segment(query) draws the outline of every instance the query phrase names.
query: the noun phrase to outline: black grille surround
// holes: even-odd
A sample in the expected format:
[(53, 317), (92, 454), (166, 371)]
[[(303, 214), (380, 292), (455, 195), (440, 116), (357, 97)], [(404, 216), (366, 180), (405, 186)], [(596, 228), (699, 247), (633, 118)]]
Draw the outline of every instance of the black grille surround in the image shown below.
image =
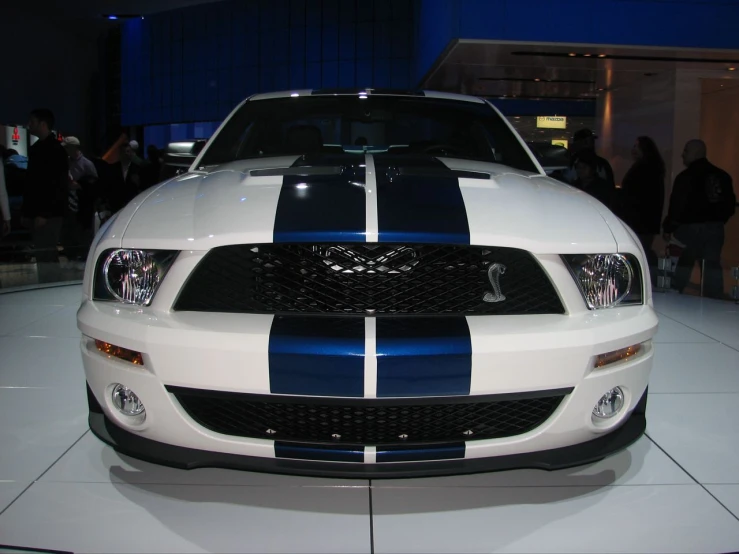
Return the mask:
[[(229, 245), (215, 248), (207, 253), (190, 275), (174, 305), (176, 311), (284, 314), (375, 315), (486, 315), (565, 314), (564, 307), (548, 276), (533, 256), (525, 251), (511, 248), (424, 244), (353, 243), (348, 244), (295, 244)], [(503, 264), (506, 270), (498, 278), (505, 301), (483, 302), (485, 294), (494, 292), (487, 272), (493, 264)]]
[(516, 394), (485, 396), (434, 397), (391, 399), (357, 399), (243, 394), (167, 386), (167, 390), (172, 393), (183, 408), (194, 421), (205, 428), (224, 435), (314, 444), (353, 446), (375, 445), (379, 446), (426, 445), (509, 437), (523, 434), (536, 428), (548, 420), (572, 388)]

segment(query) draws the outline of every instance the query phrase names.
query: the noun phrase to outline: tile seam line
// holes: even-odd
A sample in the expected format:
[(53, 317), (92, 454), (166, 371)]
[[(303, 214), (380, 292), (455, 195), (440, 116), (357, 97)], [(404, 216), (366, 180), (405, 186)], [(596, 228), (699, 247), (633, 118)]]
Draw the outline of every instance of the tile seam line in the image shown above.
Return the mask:
[(647, 433), (644, 435), (660, 450), (701, 488), (722, 507), (736, 520), (739, 522), (739, 516), (732, 511), (709, 490), (707, 489), (705, 485), (701, 483), (689, 472), (672, 456)]
[[(711, 336), (701, 331), (694, 328), (689, 325), (678, 320), (673, 317), (663, 313), (658, 310), (654, 310), (659, 314), (664, 317), (686, 327), (691, 330), (704, 336), (719, 344), (723, 345), (735, 351), (739, 352), (739, 348), (737, 348)], [(663, 344), (706, 344), (704, 343), (697, 343), (681, 341), (682, 342), (670, 343), (661, 343)], [(661, 344), (656, 341), (655, 344)]]
[(22, 492), (11, 501), (4, 509), (0, 511), (0, 518), (8, 510), (36, 483), (55, 465), (76, 445), (90, 432), (88, 428), (82, 435), (78, 438), (53, 462), (44, 470), (40, 476), (32, 481), (28, 486), (24, 488)]

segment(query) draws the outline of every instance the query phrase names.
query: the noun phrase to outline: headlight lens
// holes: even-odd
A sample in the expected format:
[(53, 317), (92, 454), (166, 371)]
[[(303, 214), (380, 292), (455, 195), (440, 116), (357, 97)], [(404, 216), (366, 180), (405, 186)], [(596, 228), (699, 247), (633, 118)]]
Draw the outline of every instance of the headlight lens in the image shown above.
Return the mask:
[(177, 252), (124, 249), (115, 249), (104, 252), (97, 264), (94, 296), (95, 300), (114, 300), (128, 304), (145, 305), (149, 304), (176, 256)]
[(632, 254), (591, 254), (589, 255), (568, 255), (563, 257), (577, 282), (589, 309), (598, 309), (609, 308), (621, 305), (642, 304), (643, 300), (641, 270), (639, 262)]

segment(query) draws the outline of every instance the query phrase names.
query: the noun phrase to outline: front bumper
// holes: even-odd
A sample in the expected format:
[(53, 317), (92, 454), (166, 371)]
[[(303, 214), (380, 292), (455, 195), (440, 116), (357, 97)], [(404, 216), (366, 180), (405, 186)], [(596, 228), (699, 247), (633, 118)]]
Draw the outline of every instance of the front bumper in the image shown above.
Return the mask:
[(88, 387), (88, 397), (90, 404), (89, 425), (96, 436), (122, 454), (153, 463), (181, 469), (217, 468), (320, 477), (357, 478), (373, 479), (427, 477), (518, 469), (559, 470), (596, 462), (628, 447), (642, 436), (646, 427), (645, 415), (647, 400), (647, 390), (630, 416), (616, 431), (581, 444), (549, 450), (487, 458), (448, 460), (429, 462), (412, 462), (388, 464), (370, 464), (336, 463), (237, 455), (175, 446), (147, 439), (122, 429), (110, 421), (105, 415)]
[[(625, 447), (642, 435), (645, 415), (639, 412), (646, 391), (653, 355), (650, 341), (656, 331), (657, 319), (650, 305), (569, 316), (468, 317), (472, 346), (471, 396), (516, 394), (566, 389), (570, 391), (550, 418), (533, 430), (519, 435), (493, 439), (465, 441), (463, 454), (452, 459), (434, 456), (381, 463), (375, 448), (367, 445), (355, 460), (339, 462), (322, 458), (285, 456), (276, 441), (221, 434), (203, 427), (186, 412), (170, 390), (184, 388), (261, 395), (276, 394), (270, 390), (268, 351), (271, 316), (155, 312), (105, 303), (84, 302), (77, 320), (83, 334), (82, 354), (90, 395), (90, 426), (97, 435), (123, 453), (158, 463), (180, 467), (216, 466), (311, 475), (389, 476), (435, 475), (526, 467), (552, 469), (592, 462)], [(110, 403), (110, 391), (113, 383), (122, 383), (136, 392), (148, 409), (145, 423), (131, 426)], [(598, 426), (591, 421), (591, 410), (602, 394), (619, 385), (626, 393), (626, 404), (620, 415)], [(144, 368), (110, 358), (97, 351), (92, 338), (144, 353)], [(644, 342), (644, 352), (633, 359), (596, 370), (592, 369), (594, 356)]]

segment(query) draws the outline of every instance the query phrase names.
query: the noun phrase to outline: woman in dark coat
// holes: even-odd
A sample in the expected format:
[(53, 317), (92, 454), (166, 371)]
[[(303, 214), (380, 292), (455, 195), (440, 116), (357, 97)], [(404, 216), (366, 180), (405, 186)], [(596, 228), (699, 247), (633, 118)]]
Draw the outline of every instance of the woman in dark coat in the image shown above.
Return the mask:
[(660, 233), (664, 199), (665, 164), (655, 143), (651, 138), (644, 136), (639, 136), (632, 150), (634, 163), (627, 173), (623, 180), (615, 212), (637, 235), (645, 251), (649, 264), (653, 283), (656, 275), (657, 257), (652, 248), (652, 244), (655, 236)]

